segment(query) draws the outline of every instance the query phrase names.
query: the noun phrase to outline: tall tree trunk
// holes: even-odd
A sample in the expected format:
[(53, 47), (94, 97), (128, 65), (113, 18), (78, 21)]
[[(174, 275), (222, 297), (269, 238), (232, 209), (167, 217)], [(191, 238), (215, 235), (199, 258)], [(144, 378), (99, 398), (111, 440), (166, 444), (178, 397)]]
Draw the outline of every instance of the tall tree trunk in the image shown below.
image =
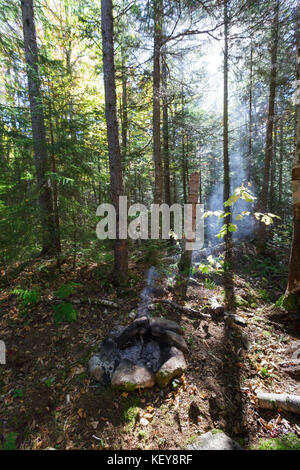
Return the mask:
[(55, 155), (54, 148), (55, 143), (54, 138), (54, 132), (52, 118), (52, 112), (51, 101), (49, 101), (49, 118), (50, 138), (51, 150), (50, 154), (51, 160), (51, 171), (55, 174), (53, 182), (53, 201), (54, 215), (57, 238), (56, 242), (57, 252), (61, 253), (60, 229), (59, 215), (58, 200), (58, 186), (56, 176), (57, 172)]
[(297, 45), (297, 84), (296, 107), (296, 115), (297, 121), (296, 130), (296, 134), (295, 157), (292, 174), (293, 209), (293, 238), (290, 257), (287, 294), (295, 294), (298, 301), (298, 305), (300, 305), (300, 1), (298, 0), (297, 9), (297, 18), (296, 25), (297, 31), (296, 35)]
[(166, 54), (164, 54), (164, 59), (162, 63), (162, 73), (163, 103), (163, 150), (164, 172), (164, 202), (170, 206), (171, 205), (170, 184), (170, 172), (169, 149), (169, 141), (168, 104), (168, 96), (167, 77), (167, 73)]
[(111, 190), (111, 196), (116, 212), (116, 220), (117, 224), (116, 237), (114, 248), (115, 274), (119, 280), (126, 277), (128, 269), (127, 240), (119, 239), (119, 198), (123, 193), (123, 187), (121, 163), (121, 157), (117, 116), (116, 99), (115, 71), (114, 58), (113, 23), (113, 15), (112, 0), (101, 0), (101, 18), (102, 40), (104, 81), (105, 93), (105, 108), (107, 128)]
[[(228, 55), (229, 51), (228, 40), (229, 21), (228, 8), (229, 2), (228, 0), (224, 0), (224, 42), (225, 40), (224, 49), (224, 74), (223, 117), (223, 154), (224, 176), (224, 192), (223, 199), (224, 203), (230, 198), (230, 174), (228, 126)], [(224, 219), (226, 227), (226, 233), (224, 238), (225, 244), (224, 277), (225, 299), (226, 307), (230, 309), (234, 308), (234, 292), (232, 266), (232, 235), (229, 230), (232, 219), (230, 212)]]
[(274, 212), (275, 210), (276, 196), (275, 185), (276, 165), (277, 151), (278, 129), (277, 127), (278, 125), (276, 121), (274, 128), (274, 138), (273, 153), (271, 165), (270, 181), (269, 202), (269, 207), (271, 212)]
[[(273, 156), (273, 133), (275, 117), (275, 103), (277, 83), (277, 72), (278, 68), (277, 63), (278, 50), (279, 32), (279, 0), (274, 0), (274, 15), (272, 28), (271, 51), (271, 66), (269, 90), (268, 117), (267, 120), (266, 137), (265, 154), (264, 171), (263, 184), (259, 204), (261, 212), (267, 212), (269, 190), (270, 174), (270, 168)], [(264, 224), (260, 224), (258, 233), (259, 237), (258, 249), (261, 253), (265, 251), (266, 239), (266, 227)]]
[[(188, 239), (188, 234), (184, 233), (184, 245), (182, 254), (178, 263), (178, 272), (176, 282), (175, 290), (183, 297), (187, 296), (186, 295), (192, 262), (193, 251), (187, 248), (186, 243), (195, 241), (195, 239)], [(192, 206), (192, 231), (196, 234), (197, 212), (197, 207), (199, 191), (199, 173), (195, 172), (196, 173), (192, 173), (189, 182), (189, 191), (188, 204)]]
[(282, 211), (282, 196), (283, 184), (282, 186), (283, 180), (283, 117), (280, 122), (279, 132), (280, 132), (279, 154), (279, 167), (278, 188), (278, 200), (280, 214)]
[(248, 180), (252, 179), (251, 178), (252, 162), (252, 150), (253, 128), (253, 40), (251, 36), (250, 55), (250, 70), (249, 93), (249, 128), (248, 143), (247, 174)]
[(122, 139), (122, 168), (124, 172), (126, 165), (127, 148), (128, 134), (128, 109), (127, 100), (127, 80), (128, 82), (124, 51), (122, 48), (122, 116), (121, 123), (122, 127), (121, 131)]
[(46, 138), (42, 100), (38, 64), (38, 54), (35, 25), (34, 21), (33, 0), (21, 0), (25, 57), (27, 69), (28, 87), (34, 149), (34, 158), (37, 178), (42, 235), (42, 255), (53, 254), (56, 252), (58, 244), (53, 211), (51, 188), (48, 183), (46, 173), (48, 170), (48, 156), (46, 142)]
[(162, 0), (153, 0), (154, 14), (154, 42), (153, 65), (153, 150), (154, 172), (154, 203), (158, 204), (162, 203), (163, 197), (163, 174), (161, 150), (160, 123), (160, 82), (161, 78), (160, 69), (160, 62), (162, 39), (162, 23), (163, 5)]

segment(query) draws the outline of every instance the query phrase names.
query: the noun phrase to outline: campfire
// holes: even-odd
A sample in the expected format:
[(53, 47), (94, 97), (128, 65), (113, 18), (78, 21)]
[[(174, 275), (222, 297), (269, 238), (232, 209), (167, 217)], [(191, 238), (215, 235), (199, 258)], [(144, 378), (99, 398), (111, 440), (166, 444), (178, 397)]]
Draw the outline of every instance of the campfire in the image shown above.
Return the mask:
[(148, 275), (147, 284), (141, 295), (141, 302), (138, 309), (137, 318), (125, 327), (115, 327), (101, 344), (98, 352), (89, 360), (89, 371), (92, 376), (103, 384), (126, 390), (133, 390), (137, 388), (147, 388), (152, 387), (156, 384), (161, 388), (165, 387), (176, 377), (180, 376), (187, 368), (184, 354), (188, 353), (188, 349), (183, 337), (182, 329), (176, 322), (162, 318), (149, 316), (149, 308), (154, 290), (154, 283), (157, 278), (157, 274), (154, 268), (150, 268)]

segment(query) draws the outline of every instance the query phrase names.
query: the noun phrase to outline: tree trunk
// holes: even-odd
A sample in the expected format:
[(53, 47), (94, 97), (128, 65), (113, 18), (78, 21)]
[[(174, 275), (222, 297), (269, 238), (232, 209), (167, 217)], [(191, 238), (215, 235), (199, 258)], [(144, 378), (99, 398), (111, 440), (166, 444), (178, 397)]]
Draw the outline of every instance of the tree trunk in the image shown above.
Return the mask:
[(119, 239), (119, 198), (123, 193), (123, 187), (121, 163), (121, 157), (117, 116), (116, 101), (115, 69), (114, 60), (113, 23), (113, 19), (112, 0), (101, 0), (101, 19), (102, 39), (103, 61), (104, 84), (105, 90), (105, 107), (107, 130), (111, 191), (111, 196), (116, 212), (116, 238), (114, 248), (115, 273), (119, 281), (127, 276), (128, 267), (127, 246), (127, 240)]
[[(184, 247), (183, 252), (178, 263), (178, 272), (175, 289), (184, 298), (186, 294), (192, 261), (192, 257), (193, 251), (186, 248), (186, 243), (195, 241), (195, 237), (193, 240), (187, 238), (188, 234), (184, 233)], [(196, 228), (197, 207), (199, 191), (199, 173), (195, 172), (196, 173), (192, 173), (189, 182), (189, 193), (188, 204), (192, 205), (192, 230), (195, 234)]]
[(122, 168), (125, 172), (126, 164), (127, 149), (128, 133), (128, 121), (127, 98), (127, 71), (126, 69), (124, 52), (122, 49), (122, 120), (121, 118), (122, 127)]
[(249, 128), (248, 143), (247, 174), (248, 179), (250, 182), (251, 177), (252, 167), (252, 150), (253, 128), (253, 40), (251, 36), (250, 63), (250, 71), (249, 94)]
[[(223, 153), (224, 175), (224, 192), (223, 199), (224, 203), (230, 198), (230, 172), (228, 126), (228, 54), (229, 50), (228, 43), (228, 31), (229, 27), (228, 6), (228, 0), (224, 0), (224, 38), (225, 42), (224, 49), (224, 71), (223, 120), (224, 129), (223, 130)], [(229, 229), (232, 219), (231, 213), (227, 213), (229, 214), (223, 219), (226, 226), (226, 233), (224, 238), (225, 244), (224, 275), (225, 301), (227, 309), (234, 309), (234, 292), (232, 266), (232, 235)]]
[(171, 205), (170, 184), (170, 171), (169, 164), (170, 166), (169, 157), (169, 134), (168, 111), (168, 97), (167, 76), (167, 72), (166, 55), (164, 55), (164, 59), (162, 65), (162, 76), (163, 98), (163, 150), (164, 172), (164, 202), (170, 206)]
[(162, 162), (161, 149), (160, 126), (160, 60), (162, 40), (162, 19), (163, 7), (162, 0), (153, 0), (154, 14), (154, 42), (153, 65), (153, 150), (154, 172), (154, 204), (161, 204), (163, 199), (163, 175)]
[(21, 0), (25, 57), (27, 69), (28, 87), (34, 149), (34, 158), (37, 178), (42, 235), (42, 255), (53, 254), (56, 252), (58, 244), (53, 211), (51, 188), (48, 183), (46, 172), (49, 170), (48, 165), (49, 164), (46, 143), (46, 138), (42, 100), (38, 64), (38, 54), (35, 25), (34, 21), (33, 0)]
[[(263, 185), (259, 202), (260, 210), (263, 213), (267, 211), (269, 190), (270, 172), (270, 168), (273, 156), (273, 133), (275, 117), (275, 104), (277, 81), (277, 68), (278, 70), (277, 61), (278, 50), (279, 30), (279, 0), (274, 0), (274, 16), (272, 30), (271, 62), (271, 67), (269, 91), (269, 96), (268, 113), (266, 134), (265, 157), (264, 170)], [(261, 253), (265, 251), (266, 237), (266, 226), (261, 223), (258, 232), (259, 237), (258, 249)]]
[(297, 297), (298, 303), (300, 306), (300, 31), (299, 33), (300, 25), (300, 1), (298, 1), (297, 10), (296, 34), (297, 46), (297, 84), (296, 107), (296, 120), (297, 118), (296, 133), (295, 158), (292, 174), (293, 209), (293, 238), (289, 266), (288, 285), (286, 295), (295, 294)]

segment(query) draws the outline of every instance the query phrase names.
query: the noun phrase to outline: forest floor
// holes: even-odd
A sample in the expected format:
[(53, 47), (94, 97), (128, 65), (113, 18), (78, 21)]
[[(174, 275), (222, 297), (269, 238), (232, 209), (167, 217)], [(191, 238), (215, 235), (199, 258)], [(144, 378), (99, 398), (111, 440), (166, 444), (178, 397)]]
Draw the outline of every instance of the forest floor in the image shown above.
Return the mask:
[[(235, 280), (237, 300), (237, 313), (248, 323), (242, 328), (251, 345), (249, 351), (244, 347), (240, 336), (227, 329), (223, 322), (200, 320), (196, 314), (183, 314), (168, 306), (157, 304), (156, 314), (179, 322), (190, 350), (187, 373), (163, 391), (157, 389), (124, 393), (101, 386), (88, 376), (87, 362), (114, 324), (129, 324), (128, 313), (139, 304), (147, 266), (137, 250), (130, 263), (130, 278), (127, 287), (116, 288), (108, 278), (109, 265), (86, 264), (73, 268), (71, 262), (65, 262), (58, 273), (53, 261), (19, 264), (6, 273), (6, 282), (0, 290), (0, 333), (7, 346), (7, 365), (0, 365), (0, 438), (4, 446), (24, 449), (183, 449), (200, 434), (211, 429), (221, 429), (234, 438), (245, 448), (256, 448), (260, 438), (271, 438), (290, 431), (300, 435), (300, 415), (261, 410), (257, 404), (255, 390), (300, 394), (300, 382), (292, 379), (280, 364), (291, 357), (291, 346), (300, 340), (300, 318), (276, 307), (275, 302), (284, 291), (287, 253), (261, 260), (253, 260), (251, 256), (239, 255)], [(217, 268), (206, 274), (200, 273), (198, 280), (203, 285), (189, 287), (185, 305), (204, 312), (209, 299), (214, 295), (222, 304), (223, 294), (221, 278)], [(57, 292), (60, 287), (73, 282), (78, 283), (67, 299), (77, 311), (77, 320), (70, 323), (55, 323), (53, 306), (57, 305)], [(28, 302), (12, 291), (17, 288), (37, 289), (41, 296)], [(119, 308), (100, 305), (94, 299), (106, 299), (119, 303)], [(166, 290), (164, 298), (172, 299), (172, 294)]]

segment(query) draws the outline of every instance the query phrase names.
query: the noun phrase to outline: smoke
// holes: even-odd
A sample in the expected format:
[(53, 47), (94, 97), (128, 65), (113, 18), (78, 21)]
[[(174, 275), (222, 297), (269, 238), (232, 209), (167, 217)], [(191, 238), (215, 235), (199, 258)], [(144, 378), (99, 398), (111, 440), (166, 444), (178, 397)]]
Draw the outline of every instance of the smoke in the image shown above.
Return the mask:
[(149, 312), (149, 306), (151, 302), (153, 296), (153, 292), (155, 287), (156, 280), (158, 279), (158, 273), (154, 266), (150, 267), (147, 273), (146, 284), (146, 285), (141, 294), (141, 300), (140, 304), (138, 308), (138, 317), (147, 316)]

